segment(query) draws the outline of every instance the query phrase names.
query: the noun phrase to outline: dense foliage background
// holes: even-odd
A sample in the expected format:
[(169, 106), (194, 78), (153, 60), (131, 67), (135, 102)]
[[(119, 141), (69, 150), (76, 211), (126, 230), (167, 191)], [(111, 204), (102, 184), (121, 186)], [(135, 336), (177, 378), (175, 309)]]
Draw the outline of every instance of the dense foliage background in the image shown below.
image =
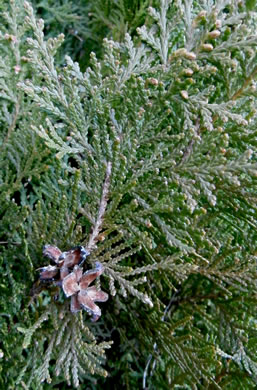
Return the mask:
[[(152, 389), (255, 389), (257, 381), (256, 257), (257, 111), (256, 87), (257, 67), (257, 8), (255, 0), (77, 0), (44, 0), (40, 1), (0, 0), (0, 213), (1, 217), (0, 234), (0, 387), (8, 389)], [(42, 254), (44, 244), (57, 245), (63, 252), (82, 244), (90, 253), (83, 266), (84, 271), (94, 268), (96, 261), (103, 263), (104, 271), (95, 286), (109, 294), (108, 302), (99, 303), (103, 314), (95, 324), (85, 310), (75, 314), (70, 312), (69, 301), (55, 284), (40, 282), (38, 269), (50, 263)]]

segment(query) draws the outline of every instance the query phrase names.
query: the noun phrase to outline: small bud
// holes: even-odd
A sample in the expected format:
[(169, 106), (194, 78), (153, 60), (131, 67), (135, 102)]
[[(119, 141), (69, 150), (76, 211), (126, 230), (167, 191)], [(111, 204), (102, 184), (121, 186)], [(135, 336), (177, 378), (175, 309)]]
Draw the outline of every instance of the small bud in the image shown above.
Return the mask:
[(21, 60), (25, 62), (29, 62), (29, 58), (24, 56), (23, 57), (22, 55)]
[(185, 99), (187, 100), (189, 98), (188, 93), (186, 90), (181, 90), (183, 91), (180, 91), (181, 96)]
[(24, 4), (23, 4), (25, 9), (30, 9), (31, 7), (29, 3), (30, 2), (25, 1)]
[(221, 32), (218, 30), (214, 30), (210, 32), (209, 31), (208, 38), (213, 39), (215, 39), (220, 36)]
[(5, 34), (4, 37), (5, 39), (10, 41), (14, 43), (18, 42), (17, 41), (17, 37), (13, 35), (9, 34)]
[(202, 11), (201, 10), (197, 16), (197, 18), (201, 19), (205, 17), (206, 17), (207, 11), (203, 10)]
[(195, 60), (196, 58), (196, 57), (195, 53), (191, 52), (188, 52), (185, 48), (181, 48), (177, 50), (170, 56), (169, 60), (171, 61), (175, 58), (179, 58), (182, 57), (186, 58), (190, 60)]
[(207, 210), (205, 208), (201, 207), (200, 210), (201, 214), (207, 214)]
[(158, 85), (158, 80), (154, 78), (148, 78), (147, 81), (148, 83), (156, 86)]
[(254, 152), (250, 149), (248, 149), (247, 151), (246, 149), (245, 155), (247, 159), (250, 159), (253, 153)]
[(196, 58), (196, 54), (193, 52), (186, 52), (185, 54), (185, 58), (189, 59), (190, 60), (195, 60)]
[(148, 219), (145, 223), (147, 228), (151, 228), (153, 225), (152, 224)]
[(184, 75), (188, 76), (192, 76), (194, 72), (193, 71), (191, 68), (188, 68), (183, 71)]
[(213, 50), (213, 45), (208, 43), (206, 44), (204, 44), (201, 46), (202, 50), (207, 51), (209, 52)]
[(41, 18), (37, 20), (37, 25), (40, 30), (43, 30), (44, 28), (44, 20)]
[(138, 113), (138, 116), (141, 117), (145, 111), (143, 107), (141, 107)]
[(222, 24), (221, 20), (217, 19), (215, 23), (215, 27), (218, 29), (220, 29), (222, 25)]
[(16, 65), (13, 67), (15, 74), (19, 74), (20, 70), (21, 72), (21, 67), (18, 65)]
[(190, 84), (194, 84), (195, 82), (195, 80), (194, 79), (190, 77), (190, 78), (187, 79), (187, 82)]
[(182, 55), (182, 57), (186, 55), (187, 51), (185, 48), (179, 48), (181, 49), (177, 49), (173, 54), (173, 56), (177, 57), (181, 57)]
[(206, 20), (207, 11), (203, 10), (202, 11), (201, 10), (193, 21), (192, 26), (194, 28), (196, 28), (199, 23), (207, 21)]

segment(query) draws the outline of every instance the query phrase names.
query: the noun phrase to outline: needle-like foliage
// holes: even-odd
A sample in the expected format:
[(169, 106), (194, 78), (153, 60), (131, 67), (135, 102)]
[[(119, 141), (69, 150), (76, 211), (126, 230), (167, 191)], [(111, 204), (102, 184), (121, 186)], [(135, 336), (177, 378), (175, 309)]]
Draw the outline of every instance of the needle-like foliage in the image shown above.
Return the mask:
[[(2, 0), (0, 42), (0, 251), (0, 304), (0, 358), (3, 363), (0, 375), (0, 388), (38, 390), (61, 388), (126, 389), (255, 389), (257, 382), (256, 278), (257, 178), (256, 130), (257, 94), (256, 90), (257, 68), (257, 9), (255, 1), (220, 0), (92, 1), (39, 1)], [(57, 246), (62, 253), (78, 245), (84, 247), (88, 255), (81, 267), (85, 273), (101, 262), (101, 277), (96, 279), (95, 288), (109, 293), (108, 301), (100, 303), (102, 314), (98, 322), (91, 323), (87, 312), (71, 313), (68, 300), (56, 280), (39, 280), (38, 268), (45, 266), (42, 249), (45, 244)]]

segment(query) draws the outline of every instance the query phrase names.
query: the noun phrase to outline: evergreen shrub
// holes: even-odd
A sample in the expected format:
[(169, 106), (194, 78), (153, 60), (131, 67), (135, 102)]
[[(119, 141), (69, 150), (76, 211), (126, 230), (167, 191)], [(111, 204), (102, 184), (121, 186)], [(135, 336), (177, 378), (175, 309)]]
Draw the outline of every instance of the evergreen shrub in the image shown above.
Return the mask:
[[(1, 19), (0, 42), (0, 303), (0, 389), (34, 390), (55, 389), (205, 389), (256, 389), (257, 379), (256, 259), (257, 217), (257, 98), (256, 82), (257, 72), (257, 9), (255, 0), (44, 0), (38, 1), (2, 0), (0, 4)], [(91, 291), (109, 293), (108, 301), (97, 303), (102, 312), (98, 321), (92, 322), (92, 311), (70, 312), (70, 299), (63, 294), (62, 282), (42, 280), (42, 268), (54, 263), (42, 256), (44, 245), (57, 246), (62, 253), (81, 245), (89, 254), (79, 267), (90, 276), (94, 269), (101, 269)], [(74, 277), (75, 268), (67, 270)]]

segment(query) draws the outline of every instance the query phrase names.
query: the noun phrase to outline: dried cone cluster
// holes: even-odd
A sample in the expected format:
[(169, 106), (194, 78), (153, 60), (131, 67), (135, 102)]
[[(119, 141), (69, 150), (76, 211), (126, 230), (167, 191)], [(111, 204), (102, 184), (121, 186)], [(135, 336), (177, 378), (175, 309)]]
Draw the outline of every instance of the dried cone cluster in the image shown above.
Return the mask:
[(103, 267), (101, 263), (97, 262), (95, 268), (87, 271), (83, 273), (83, 268), (81, 267), (86, 258), (89, 254), (83, 247), (79, 246), (66, 252), (61, 252), (59, 248), (51, 245), (46, 245), (43, 249), (43, 254), (52, 260), (55, 264), (40, 268), (40, 279), (53, 282), (57, 285), (61, 286), (66, 296), (67, 297), (71, 297), (71, 304), (70, 309), (74, 313), (84, 308), (92, 317), (92, 321), (97, 321), (101, 315), (101, 310), (94, 302), (106, 302), (109, 295), (102, 291), (97, 290), (95, 286), (90, 286), (91, 283), (99, 276), (103, 273)]

